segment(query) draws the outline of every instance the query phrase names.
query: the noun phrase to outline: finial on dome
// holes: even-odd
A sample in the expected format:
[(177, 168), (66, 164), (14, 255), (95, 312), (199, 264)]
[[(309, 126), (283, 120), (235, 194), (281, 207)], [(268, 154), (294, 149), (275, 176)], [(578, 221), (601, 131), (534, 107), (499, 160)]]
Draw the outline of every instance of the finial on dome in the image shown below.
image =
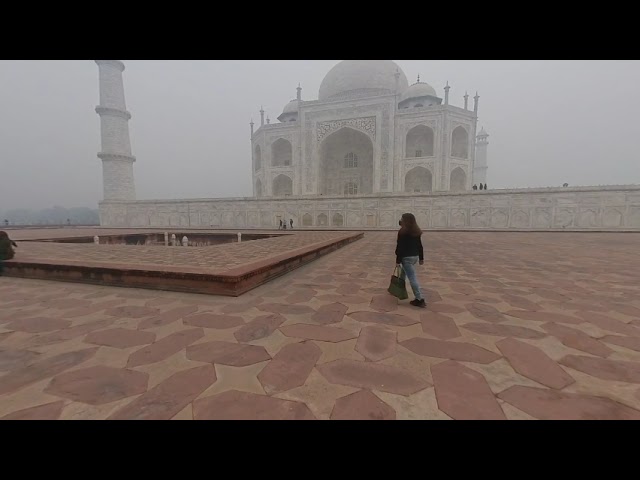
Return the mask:
[(417, 79), (417, 83), (420, 83), (420, 74), (418, 74)]
[(445, 105), (448, 105), (449, 103), (449, 91), (451, 87), (449, 85), (448, 80), (444, 89), (445, 91)]
[(265, 125), (264, 124), (264, 113), (265, 113), (262, 105), (261, 104), (261, 108), (259, 112), (261, 117), (261, 126)]
[(467, 110), (468, 108), (468, 100), (469, 96), (467, 92), (468, 91), (465, 91), (464, 100), (464, 109)]
[(300, 84), (299, 82), (297, 89), (297, 100), (300, 101), (301, 101), (301, 93), (302, 89)]

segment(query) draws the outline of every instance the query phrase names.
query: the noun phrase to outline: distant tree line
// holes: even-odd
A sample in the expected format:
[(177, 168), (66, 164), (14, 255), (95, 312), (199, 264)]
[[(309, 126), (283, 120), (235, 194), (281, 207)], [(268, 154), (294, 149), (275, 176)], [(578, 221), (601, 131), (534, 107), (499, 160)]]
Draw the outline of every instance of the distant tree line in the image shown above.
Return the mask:
[(99, 225), (99, 214), (97, 209), (91, 209), (86, 207), (68, 208), (54, 206), (54, 207), (41, 210), (17, 209), (0, 211), (0, 227), (17, 225), (21, 226), (38, 225)]

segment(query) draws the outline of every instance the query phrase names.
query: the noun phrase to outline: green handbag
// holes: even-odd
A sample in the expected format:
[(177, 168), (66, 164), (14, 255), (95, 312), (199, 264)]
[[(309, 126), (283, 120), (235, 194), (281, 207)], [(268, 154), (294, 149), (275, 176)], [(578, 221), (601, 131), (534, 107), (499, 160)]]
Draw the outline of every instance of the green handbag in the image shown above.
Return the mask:
[(400, 300), (404, 300), (408, 298), (408, 294), (407, 292), (404, 271), (401, 265), (397, 265), (391, 278), (390, 284), (388, 290), (389, 293)]

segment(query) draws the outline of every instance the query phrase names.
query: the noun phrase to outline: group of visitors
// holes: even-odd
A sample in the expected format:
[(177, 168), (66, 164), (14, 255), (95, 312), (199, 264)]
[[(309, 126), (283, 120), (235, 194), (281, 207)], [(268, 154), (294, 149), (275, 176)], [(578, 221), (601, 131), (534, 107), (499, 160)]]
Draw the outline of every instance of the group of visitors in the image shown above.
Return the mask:
[[(279, 222), (279, 230), (286, 230), (287, 228), (287, 223), (286, 219), (284, 222), (282, 219)], [(291, 231), (293, 228), (293, 219), (291, 219), (289, 221)]]
[(473, 185), (472, 190), (487, 190), (487, 186), (486, 182), (485, 184), (480, 183), (479, 186), (475, 184)]

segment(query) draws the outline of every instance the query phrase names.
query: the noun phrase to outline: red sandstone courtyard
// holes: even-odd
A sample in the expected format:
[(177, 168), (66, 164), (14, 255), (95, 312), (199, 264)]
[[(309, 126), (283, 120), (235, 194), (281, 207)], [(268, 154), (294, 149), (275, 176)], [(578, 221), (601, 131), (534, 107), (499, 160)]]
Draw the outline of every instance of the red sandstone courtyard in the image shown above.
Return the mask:
[[(420, 276), (430, 306), (422, 311), (389, 296), (385, 291), (394, 265), (395, 234), (391, 232), (369, 232), (359, 239), (236, 298), (6, 277), (0, 277), (0, 419), (640, 419), (640, 235), (616, 233), (538, 233), (426, 232), (424, 239), (427, 260)], [(42, 256), (48, 247), (19, 240), (69, 235), (68, 231), (10, 231), (19, 244), (16, 258)], [(249, 241), (264, 259), (282, 253), (282, 239)], [(292, 248), (304, 248), (306, 240), (300, 236)]]

